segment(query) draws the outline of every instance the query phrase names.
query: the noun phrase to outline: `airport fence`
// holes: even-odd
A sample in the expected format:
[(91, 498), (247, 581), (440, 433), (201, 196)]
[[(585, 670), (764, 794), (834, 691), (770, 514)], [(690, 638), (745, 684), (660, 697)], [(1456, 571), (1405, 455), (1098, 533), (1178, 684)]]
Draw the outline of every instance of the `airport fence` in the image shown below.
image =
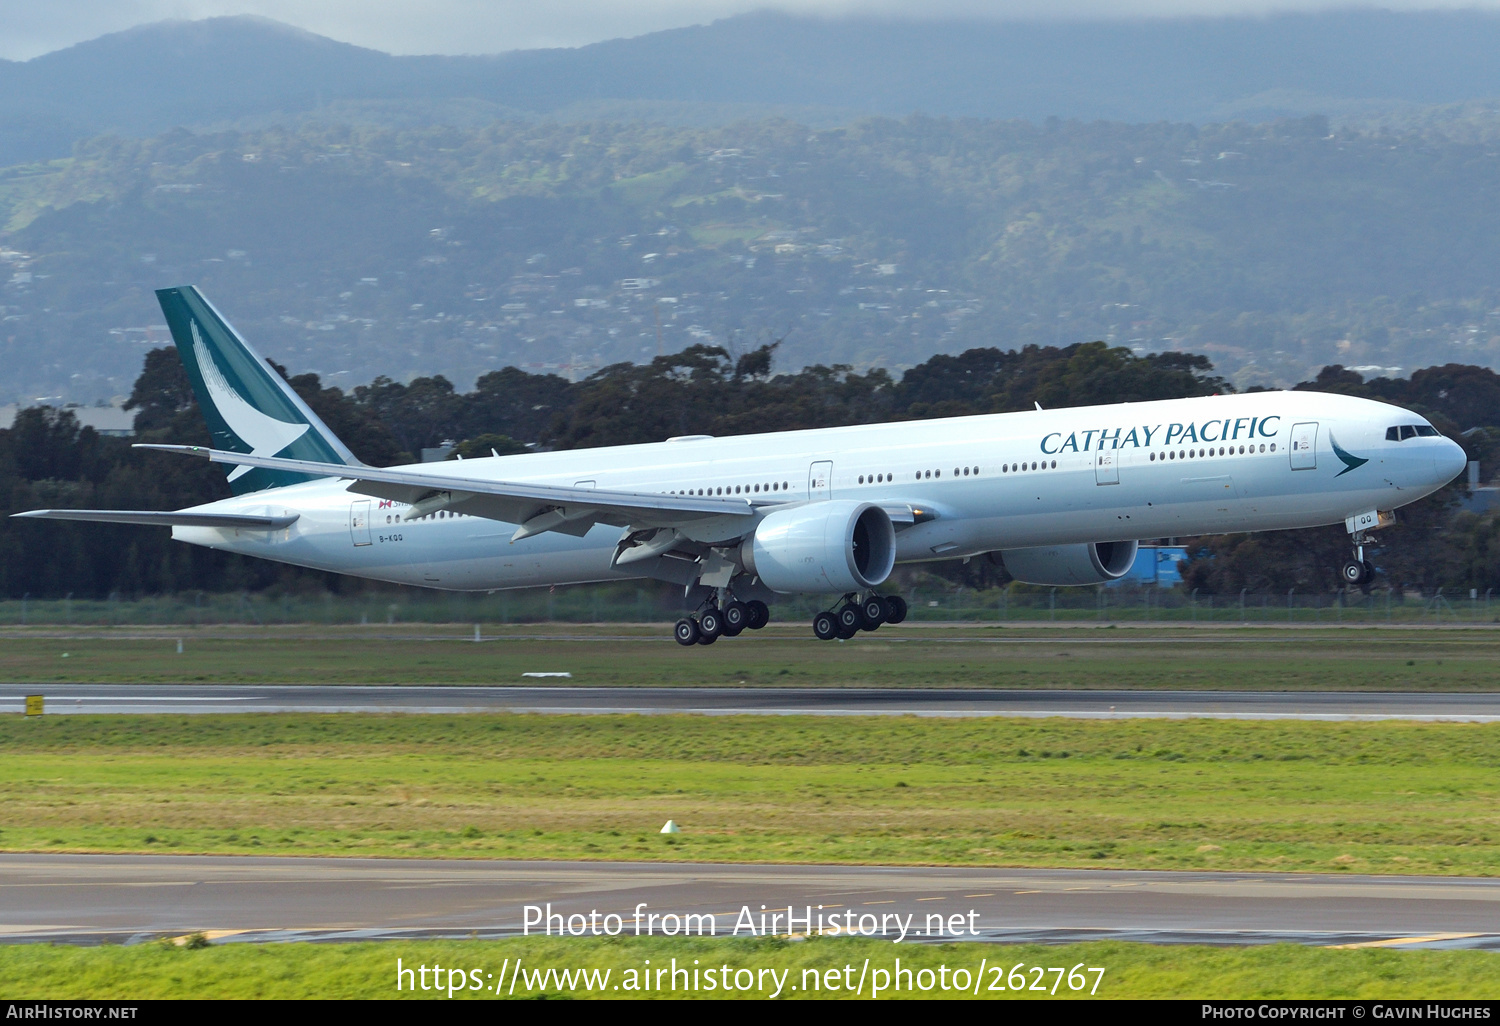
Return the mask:
[[(469, 594), (406, 590), (357, 592), (352, 594), (190, 593), (135, 597), (0, 600), (0, 626), (255, 625), (290, 624), (367, 625), (462, 623), (657, 623), (676, 619), (683, 611), (680, 588), (613, 584)], [(1150, 586), (1050, 588), (1018, 585), (980, 591), (928, 582), (900, 589), (914, 621), (996, 623), (1224, 623), (1328, 625), (1347, 624), (1500, 624), (1500, 596), (1484, 592), (1423, 594), (1386, 589), (1361, 591), (1211, 594)], [(837, 600), (837, 596), (795, 596), (773, 606), (774, 622), (805, 621)]]

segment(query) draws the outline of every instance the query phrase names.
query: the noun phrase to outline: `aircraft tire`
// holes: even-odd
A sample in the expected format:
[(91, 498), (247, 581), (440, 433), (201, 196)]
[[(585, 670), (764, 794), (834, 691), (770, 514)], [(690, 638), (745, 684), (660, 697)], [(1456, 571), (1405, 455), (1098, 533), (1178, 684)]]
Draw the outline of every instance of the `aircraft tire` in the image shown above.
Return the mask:
[(839, 624), (832, 613), (826, 611), (819, 613), (814, 617), (812, 625), (815, 636), (820, 640), (832, 640), (838, 636)]
[(701, 613), (699, 617), (699, 628), (703, 636), (716, 640), (720, 635), (724, 634), (726, 625), (724, 615), (718, 608), (711, 607)]
[(677, 621), (674, 627), (674, 638), (681, 645), (685, 647), (697, 644), (701, 635), (700, 629), (697, 622), (691, 617), (683, 617)]
[(869, 631), (875, 631), (887, 618), (887, 606), (885, 600), (879, 596), (872, 595), (861, 602), (860, 609), (863, 622), (862, 629)]
[(748, 616), (748, 627), (752, 630), (759, 630), (768, 624), (770, 618), (768, 605), (760, 600), (752, 600), (746, 604)]
[(887, 608), (886, 622), (893, 625), (902, 623), (906, 618), (908, 613), (908, 605), (902, 596), (887, 596), (885, 600)]
[(1350, 559), (1343, 564), (1340, 570), (1341, 580), (1348, 585), (1359, 585), (1365, 582), (1366, 567), (1362, 561)]
[(837, 609), (834, 614), (840, 629), (840, 637), (851, 637), (863, 628), (864, 620), (860, 607), (852, 603), (847, 603)]
[(751, 625), (747, 605), (734, 599), (722, 607), (722, 614), (724, 626), (722, 633), (727, 636), (736, 636)]

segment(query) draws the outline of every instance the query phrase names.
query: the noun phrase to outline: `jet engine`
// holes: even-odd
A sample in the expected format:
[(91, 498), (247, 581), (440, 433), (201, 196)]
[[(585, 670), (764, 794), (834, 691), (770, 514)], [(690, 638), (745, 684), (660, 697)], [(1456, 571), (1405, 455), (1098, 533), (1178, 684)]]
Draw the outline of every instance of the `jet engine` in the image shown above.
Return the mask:
[(1119, 579), (1127, 573), (1135, 560), (1139, 545), (1138, 541), (1122, 541), (1009, 549), (999, 552), (1006, 570), (1017, 580), (1027, 584), (1053, 586), (1070, 586), (1096, 584)]
[(770, 589), (780, 593), (805, 593), (850, 592), (876, 587), (886, 580), (894, 566), (896, 546), (893, 522), (881, 506), (852, 500), (831, 500), (778, 511), (767, 515), (740, 547), (741, 563)]

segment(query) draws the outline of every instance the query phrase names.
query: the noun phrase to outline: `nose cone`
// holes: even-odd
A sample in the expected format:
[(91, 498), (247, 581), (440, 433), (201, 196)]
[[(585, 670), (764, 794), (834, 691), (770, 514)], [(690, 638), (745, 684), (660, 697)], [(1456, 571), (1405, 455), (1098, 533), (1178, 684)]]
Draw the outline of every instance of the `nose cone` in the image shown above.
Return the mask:
[(1452, 440), (1445, 439), (1442, 447), (1434, 456), (1436, 476), (1441, 484), (1447, 484), (1465, 470), (1467, 465), (1467, 456), (1462, 447)]

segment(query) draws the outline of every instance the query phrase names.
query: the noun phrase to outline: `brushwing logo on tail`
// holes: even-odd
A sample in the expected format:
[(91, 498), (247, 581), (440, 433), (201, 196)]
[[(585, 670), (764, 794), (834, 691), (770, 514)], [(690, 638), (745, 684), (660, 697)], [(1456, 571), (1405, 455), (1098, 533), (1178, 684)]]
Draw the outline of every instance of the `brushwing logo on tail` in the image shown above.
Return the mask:
[[(244, 400), (225, 378), (202, 339), (195, 319), (189, 319), (193, 342), (194, 354), (207, 391), (217, 411), (227, 426), (242, 442), (251, 447), (251, 455), (273, 456), (285, 449), (309, 430), (310, 425), (284, 422), (259, 411)], [(228, 480), (233, 481), (253, 468), (240, 465), (228, 475)]]

